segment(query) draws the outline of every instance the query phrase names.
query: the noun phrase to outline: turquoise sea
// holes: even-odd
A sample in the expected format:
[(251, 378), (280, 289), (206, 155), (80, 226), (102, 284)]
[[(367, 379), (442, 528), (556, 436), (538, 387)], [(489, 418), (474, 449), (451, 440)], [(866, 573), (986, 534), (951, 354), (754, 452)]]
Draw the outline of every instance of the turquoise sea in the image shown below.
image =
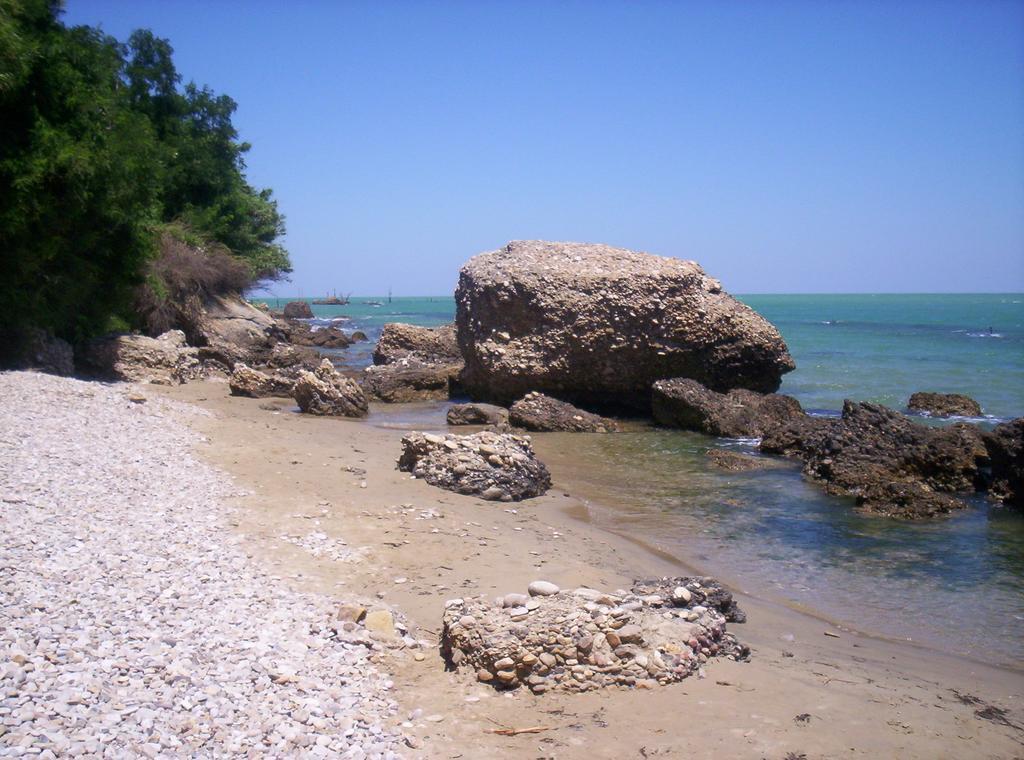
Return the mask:
[[(968, 510), (949, 518), (925, 523), (904, 523), (856, 514), (851, 500), (829, 497), (802, 479), (796, 466), (750, 473), (727, 473), (707, 467), (705, 452), (712, 446), (754, 451), (751, 442), (718, 440), (691, 433), (646, 428), (612, 436), (552, 434), (535, 436), (536, 449), (561, 477), (560, 485), (587, 501), (595, 522), (640, 537), (744, 590), (803, 605), (857, 628), (1024, 668), (1024, 516), (977, 496)], [(845, 398), (876, 401), (901, 410), (912, 391), (964, 392), (982, 403), (986, 425), (1024, 414), (1024, 294), (986, 295), (761, 295), (739, 296), (780, 328), (798, 367), (785, 378), (781, 389), (815, 412), (836, 413)], [(382, 324), (393, 320), (433, 326), (453, 320), (453, 298), (356, 298), (347, 306), (313, 306), (319, 321), (346, 317), (344, 329), (363, 329), (372, 341), (339, 353), (338, 360), (357, 366), (365, 364)], [(444, 404), (384, 408), (372, 423), (442, 429)]]

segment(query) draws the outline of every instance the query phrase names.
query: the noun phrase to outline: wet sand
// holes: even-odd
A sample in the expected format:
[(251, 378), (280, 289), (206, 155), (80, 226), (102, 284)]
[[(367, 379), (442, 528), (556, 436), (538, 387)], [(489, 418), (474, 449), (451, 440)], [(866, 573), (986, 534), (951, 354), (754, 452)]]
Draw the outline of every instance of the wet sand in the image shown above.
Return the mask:
[[(381, 665), (395, 674), (396, 693), (420, 746), (409, 754), (431, 757), (615, 758), (669, 756), (745, 758), (854, 757), (947, 758), (1024, 756), (1024, 674), (836, 627), (819, 617), (768, 600), (736, 594), (750, 622), (729, 628), (754, 649), (751, 662), (711, 661), (706, 677), (648, 691), (608, 690), (594, 693), (533, 695), (523, 690), (502, 694), (476, 682), (470, 673), (446, 673), (436, 649), (418, 662), (408, 650), (388, 654)], [(303, 590), (383, 600), (403, 611), (420, 638), (436, 639), (444, 601), (457, 596), (524, 591), (530, 581), (542, 578), (570, 588), (580, 585), (611, 589), (628, 586), (633, 578), (684, 574), (700, 564), (685, 556), (674, 557), (588, 523), (586, 505), (561, 489), (568, 473), (553, 469), (554, 487), (546, 496), (516, 504), (496, 504), (435, 489), (395, 469), (402, 431), (357, 421), (303, 417), (290, 411), (291, 400), (279, 400), (280, 412), (266, 409), (273, 401), (229, 397), (226, 383), (213, 381), (147, 391), (198, 404), (214, 414), (195, 421), (206, 440), (197, 453), (235, 477), (252, 494), (238, 499), (238, 528), (256, 557)], [(322, 532), (356, 550), (350, 562), (315, 556), (280, 537)], [(492, 733), (497, 728), (544, 727), (544, 731), (508, 737)]]

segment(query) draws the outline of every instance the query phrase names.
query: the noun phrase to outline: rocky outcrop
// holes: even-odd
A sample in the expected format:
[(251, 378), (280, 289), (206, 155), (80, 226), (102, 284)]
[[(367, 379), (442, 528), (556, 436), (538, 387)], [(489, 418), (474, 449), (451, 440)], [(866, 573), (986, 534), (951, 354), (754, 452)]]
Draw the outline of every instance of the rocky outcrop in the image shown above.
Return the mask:
[(550, 487), (550, 475), (544, 464), (537, 459), (527, 437), (485, 431), (472, 435), (457, 436), (452, 434), (444, 436), (420, 433), (411, 433), (402, 439), (403, 450), (398, 462), (399, 469), (408, 472), (432, 485), (466, 495), (474, 495), (486, 500), (501, 501), (516, 501), (541, 495)]
[(190, 343), (201, 349), (201, 358), (206, 362), (219, 363), (223, 369), (230, 370), (238, 360), (252, 365), (261, 363), (274, 344), (283, 337), (276, 321), (268, 314), (236, 296), (210, 297), (204, 304), (197, 322), (188, 328), (187, 336)]
[(1018, 418), (1011, 421), (999, 424), (991, 431), (983, 436), (990, 463), (992, 479), (990, 491), (994, 497), (1017, 507), (1024, 508), (1024, 418)]
[(509, 420), (512, 425), (531, 431), (542, 432), (562, 431), (567, 432), (589, 432), (604, 433), (617, 431), (618, 427), (615, 421), (577, 408), (567, 403), (539, 393), (529, 393), (521, 399), (515, 402), (509, 409)]
[(320, 348), (345, 348), (352, 344), (353, 340), (341, 329), (332, 325), (323, 326), (316, 328), (304, 322), (289, 322), (282, 326), (287, 341), (293, 345)]
[(176, 385), (200, 377), (203, 371), (199, 361), (197, 349), (188, 346), (183, 331), (171, 330), (155, 338), (140, 335), (124, 334), (104, 336), (93, 340), (83, 349), (82, 364), (89, 371), (107, 379), (165, 385)]
[(296, 378), (276, 373), (267, 373), (252, 369), (243, 363), (238, 362), (235, 366), (229, 378), (230, 391), (232, 395), (255, 398), (274, 397), (291, 397), (296, 382)]
[(6, 329), (0, 326), (0, 368), (36, 370), (51, 374), (69, 376), (75, 374), (74, 353), (71, 345), (66, 341), (41, 328), (33, 327)]
[(313, 319), (314, 315), (309, 303), (305, 301), (293, 301), (288, 303), (284, 306), (283, 313), (284, 318), (289, 319)]
[(651, 385), (660, 378), (690, 377), (719, 392), (739, 388), (773, 392), (794, 364), (778, 331), (757, 313), (730, 296), (694, 262), (592, 244), (515, 241), (496, 251), (475, 256), (461, 270), (456, 295), (457, 340), (466, 364), (463, 380), (472, 397), (506, 405), (534, 390), (582, 404), (649, 406)]
[(968, 417), (978, 417), (982, 416), (982, 409), (978, 402), (968, 396), (960, 394), (947, 394), (927, 392), (917, 392), (911, 395), (908, 404), (909, 410), (937, 417), (963, 416)]
[[(656, 583), (636, 585), (632, 591), (608, 593), (585, 587), (566, 592), (546, 581), (531, 583), (528, 594), (508, 594), (495, 601), (485, 596), (448, 600), (442, 618), (441, 652), (449, 669), (470, 669), (478, 680), (503, 690), (525, 686), (537, 695), (552, 691), (583, 692), (609, 687), (654, 687), (684, 680), (715, 656), (736, 660), (747, 659), (750, 650), (726, 630), (726, 616), (708, 592), (722, 591), (716, 583), (709, 589), (704, 578), (663, 579), (672, 589)], [(737, 612), (730, 596), (725, 608)]]
[(403, 403), (425, 400), (444, 400), (450, 397), (452, 386), (461, 371), (461, 365), (424, 364), (413, 360), (403, 359), (391, 364), (371, 366), (366, 368), (360, 380), (363, 388), (372, 399), (387, 403)]
[(499, 406), (481, 403), (465, 403), (463, 404), (454, 404), (448, 409), (446, 418), (448, 424), (453, 426), (472, 425), (500, 425), (508, 422), (509, 410)]
[(399, 323), (389, 323), (384, 326), (373, 355), (374, 365), (385, 365), (404, 360), (411, 360), (427, 364), (462, 365), (462, 358), (456, 341), (454, 324), (431, 328)]
[(711, 464), (720, 469), (733, 472), (738, 472), (771, 469), (776, 469), (785, 465), (781, 461), (767, 457), (762, 457), (720, 449), (708, 449), (705, 454)]
[(656, 382), (652, 388), (652, 412), (656, 421), (663, 425), (729, 438), (747, 438), (760, 437), (768, 431), (805, 416), (799, 402), (791, 397), (778, 394), (762, 394), (740, 388), (723, 395), (711, 390), (692, 379), (675, 378)]
[(824, 483), (830, 493), (854, 496), (862, 509), (878, 514), (909, 519), (936, 516), (967, 506), (952, 493), (973, 490), (984, 482), (982, 469), (988, 457), (982, 434), (976, 427), (961, 424), (945, 428), (927, 427), (881, 405), (846, 401), (841, 418), (823, 419), (806, 418), (781, 427), (762, 438), (761, 450), (770, 453), (783, 453), (802, 457), (805, 475)]
[(324, 359), (319, 367), (312, 372), (304, 371), (300, 373), (293, 390), (293, 395), (301, 411), (308, 414), (325, 416), (364, 417), (368, 412), (368, 405), (366, 397), (360, 386), (353, 380), (338, 373), (328, 359)]

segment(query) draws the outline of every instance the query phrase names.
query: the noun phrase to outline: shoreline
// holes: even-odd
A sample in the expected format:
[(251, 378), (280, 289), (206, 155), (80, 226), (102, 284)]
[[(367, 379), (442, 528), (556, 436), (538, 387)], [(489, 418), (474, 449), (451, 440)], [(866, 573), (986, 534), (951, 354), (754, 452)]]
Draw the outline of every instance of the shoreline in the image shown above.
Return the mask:
[[(1010, 722), (1021, 726), (1022, 674), (919, 645), (839, 628), (820, 616), (742, 592), (735, 593), (750, 622), (729, 629), (755, 650), (751, 663), (710, 662), (707, 676), (649, 692), (614, 690), (574, 696), (497, 693), (462, 674), (445, 673), (435, 652), (419, 663), (398, 662), (396, 669), (397, 699), (411, 710), (443, 716), (439, 722), (424, 725), (412, 718), (428, 756), (447, 756), (436, 743), (439, 737), (458, 746), (535, 756), (538, 747), (562, 756), (621, 756), (658, 745), (697, 753), (727, 750), (732, 756), (783, 757), (788, 751), (830, 756), (870, 753), (911, 757), (959, 756), (1015, 756), (1024, 744), (1024, 731), (979, 718), (961, 694), (1008, 711)], [(558, 470), (549, 495), (519, 503), (498, 505), (432, 488), (395, 470), (402, 430), (359, 421), (321, 420), (259, 408), (269, 402), (229, 397), (224, 383), (203, 382), (157, 392), (210, 409), (215, 417), (197, 421), (211, 442), (200, 454), (249, 484), (254, 495), (241, 500), (246, 515), (237, 528), (258, 545), (263, 558), (303, 572), (303, 582), (329, 594), (339, 583), (399, 607), (419, 630), (436, 634), (445, 599), (465, 594), (517, 592), (539, 577), (567, 586), (620, 587), (636, 578), (678, 574), (690, 562), (591, 522), (583, 502), (562, 494)], [(279, 526), (315, 495), (343, 513), (324, 521), (319, 531), (370, 547), (359, 563), (324, 562), (278, 545)], [(486, 733), (495, 721), (515, 726), (536, 724), (538, 711), (599, 710), (616, 734), (575, 735), (572, 729), (553, 729), (541, 739), (508, 738)], [(702, 715), (702, 732), (665, 736), (677, 712)], [(445, 518), (416, 520), (414, 515), (432, 510)], [(804, 712), (816, 716), (808, 726), (793, 720)], [(824, 628), (833, 628), (842, 638), (826, 637)], [(462, 696), (458, 718), (450, 712)], [(381, 544), (381, 532), (397, 539)], [(307, 460), (324, 459), (316, 468)], [(412, 542), (418, 551), (402, 551)]]

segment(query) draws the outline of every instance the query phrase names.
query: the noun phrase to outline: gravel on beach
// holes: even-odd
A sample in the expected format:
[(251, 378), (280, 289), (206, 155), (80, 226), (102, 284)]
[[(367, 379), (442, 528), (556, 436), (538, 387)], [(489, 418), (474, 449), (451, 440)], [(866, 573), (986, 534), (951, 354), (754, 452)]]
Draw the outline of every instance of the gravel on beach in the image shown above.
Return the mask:
[(83, 757), (290, 756), (369, 758), (398, 756), (403, 739), (395, 730), (392, 682), (369, 661), (367, 646), (339, 637), (326, 622), (333, 617), (338, 600), (292, 590), (250, 559), (231, 527), (227, 498), (240, 493), (227, 476), (197, 460), (191, 449), (200, 439), (185, 423), (198, 410), (151, 396), (143, 403), (131, 400), (135, 386), (90, 383), (38, 373), (0, 373), (0, 658), (0, 756)]

